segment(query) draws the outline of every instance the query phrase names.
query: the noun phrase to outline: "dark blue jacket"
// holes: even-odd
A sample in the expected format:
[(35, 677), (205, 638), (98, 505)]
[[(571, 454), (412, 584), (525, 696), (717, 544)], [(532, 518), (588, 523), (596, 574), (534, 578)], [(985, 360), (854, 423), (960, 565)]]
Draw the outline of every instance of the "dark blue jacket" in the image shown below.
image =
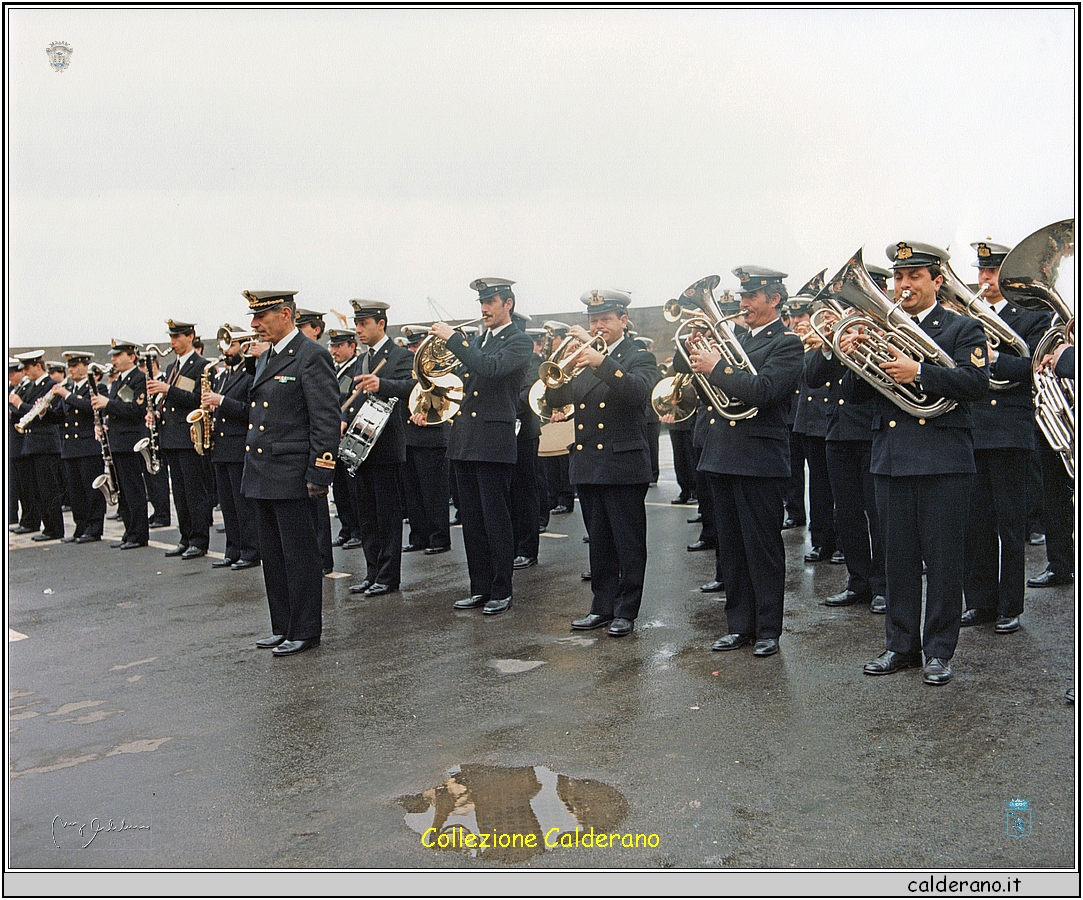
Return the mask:
[[(405, 463), (405, 434), (409, 395), (415, 382), (412, 376), (413, 355), (409, 351), (388, 338), (370, 361), (369, 369), (370, 373), (383, 362), (383, 366), (377, 374), (381, 384), (375, 395), (384, 400), (398, 398), (391, 416), (363, 464), (367, 466)], [(342, 420), (350, 425), (364, 404), (369, 395), (362, 392), (341, 414)], [(355, 375), (362, 374), (360, 361), (356, 364)]]
[[(23, 435), (21, 456), (52, 454), (59, 454), (61, 441), (55, 418), (50, 415), (51, 410), (47, 410), (26, 425)], [(15, 412), (14, 418), (16, 423), (30, 411), (35, 402), (50, 392), (55, 383), (46, 373), (40, 379), (28, 383), (23, 390), (17, 391), (23, 398), (23, 402)], [(60, 398), (56, 397), (52, 404), (54, 408), (60, 404)]]
[(117, 375), (110, 386), (108, 405), (102, 410), (106, 415), (107, 434), (111, 452), (134, 452), (134, 445), (143, 438), (149, 436), (149, 431), (145, 423), (147, 408), (146, 375), (135, 365), (125, 376)]
[(826, 441), (857, 441), (872, 444), (872, 404), (847, 402), (843, 395), (843, 376), (847, 369), (834, 354), (831, 359), (826, 358), (820, 349), (805, 355), (805, 380), (812, 387), (824, 387), (828, 390), (827, 417), (828, 421)]
[[(188, 414), (201, 405), (200, 377), (208, 361), (194, 351), (181, 368), (173, 385), (161, 399), (156, 401), (160, 416), (158, 428), (159, 444), (162, 450), (195, 450), (191, 435), (191, 426), (187, 421)], [(178, 364), (175, 358), (161, 378), (169, 383)]]
[[(77, 389), (69, 378), (64, 385), (69, 391), (69, 396), (57, 401), (52, 412), (60, 427), (61, 442), (61, 458), (68, 459), (101, 455), (101, 446), (94, 433), (94, 417), (90, 400), (91, 394), (90, 380), (88, 377)], [(98, 385), (98, 393), (106, 394), (104, 386)]]
[(243, 463), (249, 430), (249, 392), (253, 376), (242, 364), (233, 369), (227, 369), (219, 378), (213, 390), (222, 395), (221, 405), (213, 413), (213, 428), (214, 444), (211, 458), (214, 463)]

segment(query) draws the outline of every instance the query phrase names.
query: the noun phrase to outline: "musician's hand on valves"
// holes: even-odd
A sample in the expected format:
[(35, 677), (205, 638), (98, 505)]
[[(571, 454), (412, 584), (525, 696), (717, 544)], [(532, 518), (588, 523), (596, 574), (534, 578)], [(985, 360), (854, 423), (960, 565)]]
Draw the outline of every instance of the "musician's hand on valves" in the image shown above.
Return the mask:
[(883, 361), (879, 367), (888, 374), (897, 384), (911, 384), (915, 382), (920, 370), (919, 362), (904, 354), (892, 345), (887, 346), (894, 359)]
[(851, 358), (855, 351), (864, 343), (870, 341), (870, 335), (866, 333), (863, 326), (857, 326), (857, 329), (852, 328), (847, 330), (839, 336), (839, 347), (842, 353)]
[(90, 398), (92, 407), (95, 410), (101, 410), (105, 408), (109, 402), (107, 397), (97, 393), (93, 393)]
[(990, 364), (995, 363), (999, 356), (999, 351), (994, 348), (993, 344), (987, 341), (987, 357)]
[(722, 359), (719, 351), (713, 348), (704, 346), (692, 346), (689, 350), (689, 355), (692, 371), (699, 374), (709, 375)]
[(453, 328), (446, 323), (439, 321), (433, 323), (428, 333), (435, 336), (445, 342), (455, 333)]
[(218, 408), (221, 404), (223, 398), (221, 394), (211, 391), (206, 391), (201, 396), (201, 404), (205, 407), (212, 409)]
[(314, 499), (322, 498), (327, 496), (329, 492), (329, 488), (326, 486), (307, 483), (307, 492), (309, 498)]
[(380, 381), (379, 377), (373, 374), (366, 374), (355, 378), (355, 382), (365, 391), (371, 393), (378, 393), (380, 388)]
[(673, 413), (668, 413), (660, 417), (660, 422), (663, 424), (671, 425), (675, 423), (675, 419)]
[(1066, 349), (1070, 344), (1064, 343), (1059, 346), (1054, 352), (1044, 355), (1039, 363), (1038, 372), (1053, 373), (1058, 362), (1061, 356)]
[[(588, 366), (596, 368), (604, 359), (604, 355), (591, 346), (585, 349), (578, 347), (573, 352), (578, 353), (575, 360), (575, 371), (577, 372)], [(569, 328), (568, 335), (579, 341), (584, 345), (590, 344), (595, 338), (580, 325), (576, 325)]]

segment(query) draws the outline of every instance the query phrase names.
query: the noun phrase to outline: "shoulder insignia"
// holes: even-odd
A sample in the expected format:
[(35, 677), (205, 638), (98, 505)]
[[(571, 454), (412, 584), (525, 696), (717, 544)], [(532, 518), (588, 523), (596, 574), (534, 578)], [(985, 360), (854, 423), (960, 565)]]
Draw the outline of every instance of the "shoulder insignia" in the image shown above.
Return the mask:
[(732, 375), (734, 371), (731, 366), (726, 366), (723, 371), (725, 375)]
[(975, 347), (972, 351), (970, 359), (971, 364), (977, 367), (984, 367), (986, 363), (981, 347)]
[(328, 469), (335, 469), (335, 459), (333, 455), (329, 450), (315, 460), (315, 466), (319, 468)]
[(623, 377), (624, 374), (623, 371), (618, 368), (615, 373), (615, 377)]

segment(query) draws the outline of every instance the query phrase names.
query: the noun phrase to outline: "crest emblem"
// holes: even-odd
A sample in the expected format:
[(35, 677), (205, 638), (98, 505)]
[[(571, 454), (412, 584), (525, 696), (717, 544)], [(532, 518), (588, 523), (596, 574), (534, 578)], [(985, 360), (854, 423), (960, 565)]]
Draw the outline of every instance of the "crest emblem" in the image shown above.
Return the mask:
[(1018, 797), (1010, 800), (1007, 805), (1006, 814), (1006, 833), (1010, 836), (1017, 837), (1024, 837), (1032, 835), (1032, 812), (1026, 799)]
[(983, 356), (982, 347), (975, 347), (972, 351), (970, 359), (972, 365), (979, 368), (984, 367), (986, 363), (986, 361)]
[(46, 49), (50, 64), (53, 68), (54, 72), (60, 72), (66, 69), (70, 64), (73, 48), (65, 43), (57, 41), (49, 45)]
[(991, 251), (987, 244), (983, 242), (978, 244), (977, 250), (977, 254), (979, 258), (987, 258), (991, 256)]
[(904, 242), (897, 243), (896, 260), (903, 260), (911, 258), (913, 254), (912, 248)]

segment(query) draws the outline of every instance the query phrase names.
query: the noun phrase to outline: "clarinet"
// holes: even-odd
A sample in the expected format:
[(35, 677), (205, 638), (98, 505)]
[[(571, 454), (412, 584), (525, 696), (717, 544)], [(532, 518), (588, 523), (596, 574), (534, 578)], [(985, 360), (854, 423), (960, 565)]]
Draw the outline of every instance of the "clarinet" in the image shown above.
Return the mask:
[[(100, 411), (92, 406), (93, 419), (96, 431), (100, 434), (100, 440), (104, 465), (104, 473), (96, 478), (92, 484), (94, 488), (102, 491), (109, 506), (118, 506), (119, 496), (117, 487), (118, 479), (105, 426)], [(93, 373), (88, 371), (91, 396), (97, 393), (97, 382)]]

